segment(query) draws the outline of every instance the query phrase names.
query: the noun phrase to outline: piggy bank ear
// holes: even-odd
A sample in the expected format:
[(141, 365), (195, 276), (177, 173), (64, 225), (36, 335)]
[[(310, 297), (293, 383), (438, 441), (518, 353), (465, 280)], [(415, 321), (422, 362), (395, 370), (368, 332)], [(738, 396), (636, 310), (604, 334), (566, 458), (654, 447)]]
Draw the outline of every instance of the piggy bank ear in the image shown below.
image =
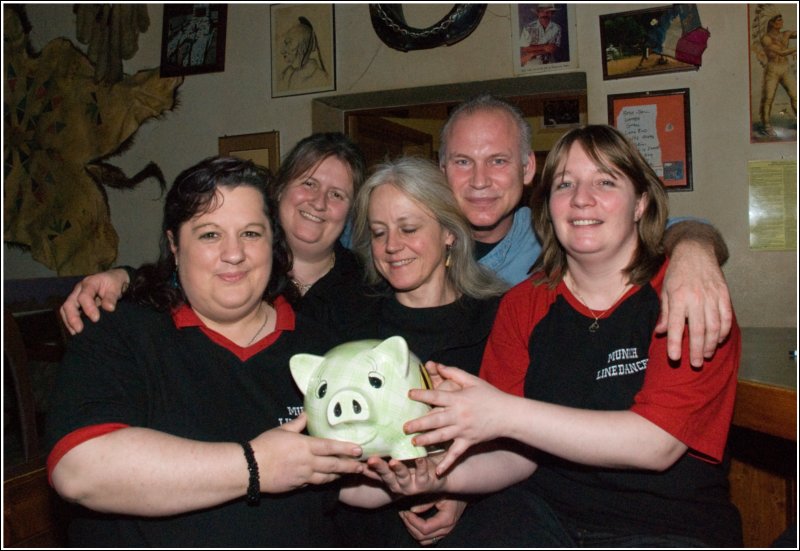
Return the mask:
[(374, 348), (374, 353), (399, 372), (400, 376), (404, 378), (408, 375), (409, 363), (409, 351), (407, 343), (402, 336), (393, 336), (383, 341)]
[(324, 357), (310, 354), (295, 354), (290, 359), (290, 370), (296, 384), (304, 395), (307, 393), (309, 381), (316, 368), (324, 361)]

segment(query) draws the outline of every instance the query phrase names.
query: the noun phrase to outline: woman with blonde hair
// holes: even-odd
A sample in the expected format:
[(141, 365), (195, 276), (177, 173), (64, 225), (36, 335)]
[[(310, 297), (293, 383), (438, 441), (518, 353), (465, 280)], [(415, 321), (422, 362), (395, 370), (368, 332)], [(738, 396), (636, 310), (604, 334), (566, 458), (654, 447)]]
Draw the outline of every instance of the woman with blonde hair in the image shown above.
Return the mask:
[[(388, 286), (386, 292), (377, 298), (372, 309), (354, 314), (361, 317), (361, 324), (349, 332), (348, 338), (385, 338), (395, 335), (404, 336), (411, 350), (424, 362), (430, 360), (460, 367), (470, 373), (477, 374), (500, 299), (507, 285), (474, 260), (470, 227), (442, 173), (434, 163), (422, 158), (402, 157), (378, 165), (359, 191), (354, 206), (354, 247), (363, 261), (369, 282)], [(464, 509), (465, 501), (454, 500), (447, 496), (429, 497), (412, 505), (403, 502), (402, 509), (392, 506), (376, 511), (342, 509), (337, 519), (342, 529), (357, 534), (356, 546), (379, 547), (412, 544), (404, 534), (390, 531), (399, 512), (410, 533), (423, 544), (435, 543), (448, 534)], [(451, 523), (426, 533), (420, 532), (426, 509), (438, 510), (441, 516), (452, 519)], [(352, 488), (345, 488), (340, 495), (343, 502), (359, 505), (358, 501), (348, 501), (348, 497), (364, 489), (356, 479)]]

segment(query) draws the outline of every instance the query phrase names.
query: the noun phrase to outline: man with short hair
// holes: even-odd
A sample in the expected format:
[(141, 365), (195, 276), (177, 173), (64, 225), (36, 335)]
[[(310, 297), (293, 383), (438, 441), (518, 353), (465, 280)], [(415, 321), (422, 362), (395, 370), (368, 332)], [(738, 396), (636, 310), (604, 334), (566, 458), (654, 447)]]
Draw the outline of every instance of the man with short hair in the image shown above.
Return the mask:
[[(511, 284), (516, 284), (526, 279), (530, 269), (541, 252), (541, 247), (532, 227), (530, 207), (519, 205), (525, 186), (533, 184), (536, 168), (535, 156), (531, 148), (532, 129), (519, 109), (507, 102), (489, 95), (483, 95), (462, 103), (452, 112), (441, 131), (439, 161), (459, 205), (472, 226), (476, 255), (479, 261)], [(680, 358), (685, 319), (689, 321), (691, 365), (702, 366), (704, 356), (710, 357), (731, 329), (732, 311), (727, 285), (719, 265), (728, 259), (727, 249), (716, 229), (699, 221), (687, 220), (674, 223), (665, 236), (665, 248), (672, 254), (661, 298), (662, 311), (656, 331), (668, 331), (668, 355), (673, 359)], [(405, 511), (401, 519), (421, 543), (436, 543), (452, 530), (463, 512), (467, 502), (444, 498), (431, 505), (438, 513), (427, 518), (414, 513), (418, 510)]]
[[(531, 128), (519, 109), (507, 102), (489, 95), (481, 95), (462, 104), (452, 112), (441, 133), (439, 163), (462, 210), (472, 226), (478, 260), (512, 285), (523, 281), (542, 249), (532, 229), (530, 208), (519, 205), (525, 187), (533, 182), (536, 169), (535, 156), (531, 149)], [(683, 330), (687, 317), (689, 322), (691, 364), (697, 367), (702, 365), (703, 357), (710, 357), (730, 330), (732, 311), (727, 285), (719, 265), (727, 260), (727, 249), (720, 235), (711, 225), (695, 220), (674, 221), (667, 232), (664, 245), (671, 258), (662, 296), (662, 312), (657, 331), (668, 331), (669, 353), (671, 359), (680, 359)]]

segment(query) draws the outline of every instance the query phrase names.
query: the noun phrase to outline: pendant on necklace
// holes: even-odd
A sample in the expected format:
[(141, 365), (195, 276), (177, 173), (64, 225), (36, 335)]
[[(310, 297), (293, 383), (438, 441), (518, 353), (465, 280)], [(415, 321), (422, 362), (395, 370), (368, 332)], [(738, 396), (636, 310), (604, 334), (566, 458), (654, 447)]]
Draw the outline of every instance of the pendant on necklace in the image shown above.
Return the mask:
[(599, 328), (599, 324), (597, 319), (595, 319), (591, 325), (589, 327), (589, 332), (591, 333), (595, 333)]

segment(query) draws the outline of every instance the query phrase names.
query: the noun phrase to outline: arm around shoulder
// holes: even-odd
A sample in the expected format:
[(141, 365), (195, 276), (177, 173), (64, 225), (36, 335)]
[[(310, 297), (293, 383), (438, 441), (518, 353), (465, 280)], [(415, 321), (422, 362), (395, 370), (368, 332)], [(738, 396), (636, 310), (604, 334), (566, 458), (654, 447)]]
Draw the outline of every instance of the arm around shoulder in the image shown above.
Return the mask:
[(723, 266), (729, 257), (728, 249), (722, 236), (714, 226), (697, 220), (682, 220), (669, 226), (664, 234), (663, 243), (668, 256), (672, 256), (678, 245), (691, 243), (702, 246), (706, 250), (713, 253), (719, 265)]

